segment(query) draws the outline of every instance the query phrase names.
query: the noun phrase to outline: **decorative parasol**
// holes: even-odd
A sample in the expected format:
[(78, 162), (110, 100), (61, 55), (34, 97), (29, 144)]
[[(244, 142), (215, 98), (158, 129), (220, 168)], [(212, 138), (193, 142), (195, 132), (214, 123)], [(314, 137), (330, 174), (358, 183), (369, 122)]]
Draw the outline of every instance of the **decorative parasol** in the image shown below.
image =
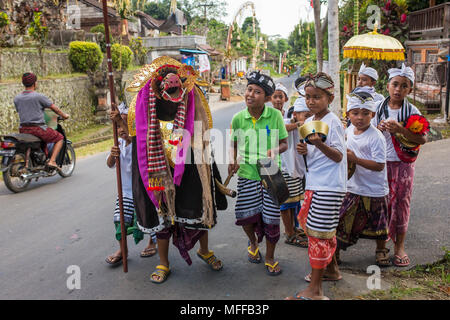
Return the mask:
[(344, 58), (361, 59), (384, 60), (396, 60), (405, 61), (405, 50), (402, 44), (396, 39), (392, 37), (380, 34), (376, 30), (376, 25), (373, 31), (365, 34), (353, 36), (343, 47), (344, 52), (343, 54)]

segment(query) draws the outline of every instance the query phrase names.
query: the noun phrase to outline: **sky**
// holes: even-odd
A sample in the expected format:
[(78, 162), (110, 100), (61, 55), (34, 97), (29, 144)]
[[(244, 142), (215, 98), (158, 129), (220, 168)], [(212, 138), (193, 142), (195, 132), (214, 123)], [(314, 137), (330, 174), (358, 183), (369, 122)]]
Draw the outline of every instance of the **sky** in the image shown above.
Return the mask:
[[(282, 37), (287, 39), (289, 35), (300, 21), (314, 21), (313, 9), (310, 6), (310, 0), (253, 0), (252, 2), (255, 4), (256, 16), (260, 24), (262, 33), (269, 35), (280, 35)], [(225, 0), (228, 4), (227, 15), (223, 20), (228, 24), (232, 21), (240, 6), (247, 2), (246, 0)], [(241, 25), (247, 16), (252, 16), (252, 12), (250, 8), (245, 10), (242, 18), (238, 21)], [(322, 7), (322, 16), (325, 15), (326, 7)]]

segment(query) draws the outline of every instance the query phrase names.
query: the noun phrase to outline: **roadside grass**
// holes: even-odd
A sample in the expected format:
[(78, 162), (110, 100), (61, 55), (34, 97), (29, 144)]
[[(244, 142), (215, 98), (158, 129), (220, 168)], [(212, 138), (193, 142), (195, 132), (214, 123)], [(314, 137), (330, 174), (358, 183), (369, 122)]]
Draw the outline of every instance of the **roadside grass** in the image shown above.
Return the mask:
[(88, 139), (103, 135), (103, 134), (107, 133), (112, 135), (113, 134), (112, 129), (112, 125), (110, 124), (94, 124), (85, 129), (69, 134), (67, 138), (73, 142), (73, 143), (77, 143)]
[(415, 267), (414, 269), (406, 271), (392, 271), (385, 274), (384, 279), (393, 284), (389, 290), (374, 290), (367, 294), (353, 298), (355, 299), (366, 300), (450, 300), (450, 250), (443, 248), (445, 253), (443, 259), (434, 263)]
[[(67, 73), (49, 74), (45, 76), (39, 77), (39, 81), (46, 80), (64, 79), (82, 77), (86, 77), (88, 76), (84, 73), (75, 72), (71, 73)], [(21, 77), (12, 77), (10, 78), (4, 78), (0, 80), (0, 83), (4, 84), (21, 83)]]
[(76, 158), (77, 160), (100, 153), (105, 152), (110, 150), (114, 143), (113, 139), (109, 139), (98, 143), (88, 145), (78, 148), (75, 149)]

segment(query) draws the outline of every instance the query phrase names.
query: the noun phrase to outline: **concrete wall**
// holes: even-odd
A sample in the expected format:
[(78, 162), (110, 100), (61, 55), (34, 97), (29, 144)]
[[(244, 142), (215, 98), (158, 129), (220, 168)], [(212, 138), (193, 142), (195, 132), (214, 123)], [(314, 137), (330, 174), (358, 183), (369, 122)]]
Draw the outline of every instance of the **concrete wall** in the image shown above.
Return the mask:
[(160, 50), (165, 49), (173, 49), (178, 50), (184, 48), (196, 49), (198, 45), (206, 45), (206, 37), (193, 35), (195, 36), (177, 36), (155, 37), (143, 37), (143, 45), (147, 48), (151, 48)]
[(46, 66), (46, 70), (42, 69), (40, 58), (37, 52), (33, 51), (29, 52), (23, 51), (1, 50), (0, 55), (0, 79), (19, 78), (26, 72), (32, 72), (42, 77), (51, 74), (63, 74), (72, 72), (72, 67), (68, 57), (68, 52), (52, 52), (50, 53), (44, 52), (43, 56)]
[[(50, 80), (42, 80), (38, 82), (38, 91), (46, 95), (58, 106), (69, 104), (62, 110), (72, 117), (64, 123), (67, 133), (80, 130), (95, 122), (93, 113), (94, 109), (93, 98), (90, 91), (90, 83), (87, 76), (78, 77)], [(13, 103), (14, 97), (24, 89), (21, 83), (0, 83), (0, 134), (4, 134), (17, 131), (18, 129), (18, 116)]]

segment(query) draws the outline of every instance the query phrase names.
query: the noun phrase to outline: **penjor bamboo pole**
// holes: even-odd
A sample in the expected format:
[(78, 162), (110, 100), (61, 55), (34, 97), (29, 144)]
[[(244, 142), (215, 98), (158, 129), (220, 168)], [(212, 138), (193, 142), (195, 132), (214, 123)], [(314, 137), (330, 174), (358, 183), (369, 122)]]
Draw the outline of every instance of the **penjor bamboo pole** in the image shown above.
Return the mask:
[[(123, 270), (126, 274), (128, 272), (127, 259), (127, 235), (125, 227), (123, 206), (122, 187), (121, 175), (120, 166), (120, 158), (118, 157), (115, 159), (116, 163), (116, 175), (117, 181), (118, 195), (120, 214), (121, 236), (120, 247), (121, 247), (123, 266)], [(109, 28), (108, 15), (107, 8), (107, 4), (106, 0), (102, 0), (103, 6), (103, 13), (105, 32), (106, 51), (107, 55), (108, 75), (108, 80), (110, 92), (111, 102), (111, 108), (114, 110), (118, 110), (115, 102), (115, 96), (114, 79), (112, 66), (111, 51), (111, 46)], [(113, 123), (114, 146), (118, 146), (117, 124), (114, 120)]]

